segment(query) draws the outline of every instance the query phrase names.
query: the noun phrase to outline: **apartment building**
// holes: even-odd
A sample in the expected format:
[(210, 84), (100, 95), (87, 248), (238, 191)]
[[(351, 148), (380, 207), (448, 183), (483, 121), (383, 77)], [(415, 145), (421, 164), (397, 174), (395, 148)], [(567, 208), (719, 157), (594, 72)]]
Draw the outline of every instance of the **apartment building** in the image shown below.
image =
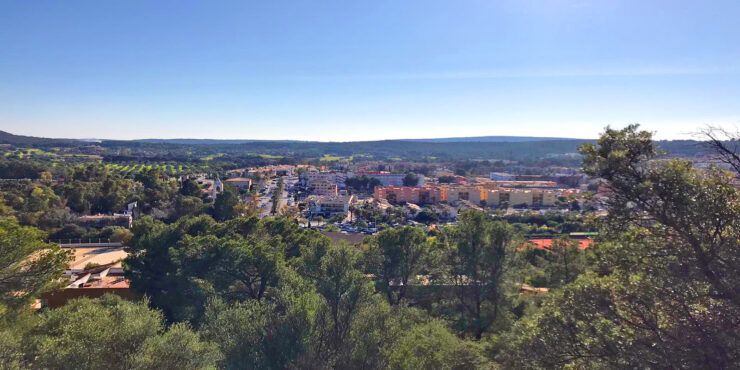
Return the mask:
[(448, 203), (456, 203), (460, 201), (467, 201), (474, 205), (481, 205), (485, 201), (487, 201), (488, 195), (488, 191), (484, 188), (480, 186), (462, 186), (456, 185), (446, 187), (447, 199)]
[(385, 200), (392, 204), (410, 203), (419, 204), (435, 204), (441, 202), (447, 202), (452, 205), (467, 204), (478, 206), (498, 207), (503, 205), (512, 206), (541, 207), (548, 207), (553, 206), (557, 197), (555, 191), (550, 189), (528, 188), (523, 189), (517, 188), (492, 188), (476, 185), (442, 185), (438, 186), (410, 187), (375, 187), (374, 198), (379, 201)]
[(322, 214), (326, 216), (329, 216), (340, 213), (349, 213), (349, 208), (356, 198), (351, 195), (334, 195), (332, 196), (322, 196), (314, 197), (309, 200), (312, 213), (317, 214)]
[(306, 173), (307, 186), (312, 187), (315, 181), (326, 181), (332, 183), (336, 185), (338, 189), (346, 189), (345, 181), (348, 177), (348, 173), (336, 171), (321, 172), (315, 171)]
[(388, 187), (376, 187), (374, 194), (375, 200), (386, 200), (390, 203), (398, 204), (401, 203), (428, 204), (434, 204), (447, 200), (447, 190), (445, 187), (431, 186), (413, 187), (393, 186)]
[(338, 185), (325, 179), (313, 180), (310, 186), (311, 193), (317, 195), (334, 196), (338, 195)]
[(548, 207), (553, 206), (556, 199), (555, 191), (546, 189), (522, 189), (499, 188), (495, 189), (490, 189), (486, 190), (487, 196), (487, 206), (496, 207), (504, 205), (513, 206), (540, 207)]

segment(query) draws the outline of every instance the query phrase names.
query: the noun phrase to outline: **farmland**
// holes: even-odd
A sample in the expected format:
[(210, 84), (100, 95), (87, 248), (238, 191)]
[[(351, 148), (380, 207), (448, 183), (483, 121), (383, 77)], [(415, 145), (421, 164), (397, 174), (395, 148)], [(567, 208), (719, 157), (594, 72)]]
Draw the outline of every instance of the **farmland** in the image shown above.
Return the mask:
[(132, 163), (128, 164), (124, 163), (123, 164), (115, 163), (108, 163), (104, 165), (110, 172), (120, 173), (123, 177), (132, 176), (138, 173), (154, 169), (161, 170), (163, 173), (171, 175), (176, 175), (188, 173), (200, 172), (208, 168), (205, 166), (176, 163)]

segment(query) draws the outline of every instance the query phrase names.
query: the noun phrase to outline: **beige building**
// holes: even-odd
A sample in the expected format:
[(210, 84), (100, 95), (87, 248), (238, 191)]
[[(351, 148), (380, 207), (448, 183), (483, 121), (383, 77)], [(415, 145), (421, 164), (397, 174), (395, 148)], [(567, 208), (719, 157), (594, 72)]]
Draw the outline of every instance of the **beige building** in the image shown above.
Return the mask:
[(340, 213), (349, 213), (349, 208), (355, 199), (353, 195), (346, 196), (337, 195), (333, 196), (320, 196), (311, 200), (311, 211), (316, 214), (332, 215)]
[(338, 195), (338, 186), (336, 183), (323, 179), (319, 179), (313, 181), (310, 186), (311, 193), (317, 195), (334, 196)]
[(375, 200), (386, 200), (390, 203), (395, 204), (405, 203), (424, 204), (435, 204), (439, 202), (447, 200), (447, 193), (445, 187), (428, 186), (416, 187), (404, 187), (391, 186), (387, 187), (376, 187), (374, 193)]
[(239, 178), (234, 178), (226, 180), (224, 181), (234, 186), (239, 189), (249, 190), (252, 184), (252, 180), (249, 178), (237, 177)]
[(488, 195), (488, 191), (482, 187), (478, 186), (449, 186), (447, 189), (447, 201), (454, 204), (460, 201), (467, 201), (474, 205), (479, 205), (483, 204), (483, 201), (487, 201)]
[(527, 207), (550, 207), (554, 205), (556, 198), (555, 192), (547, 189), (521, 189), (500, 188), (496, 189), (489, 189), (486, 191), (487, 195), (487, 203), (489, 206), (496, 207), (504, 205), (513, 206), (519, 206), (523, 205)]

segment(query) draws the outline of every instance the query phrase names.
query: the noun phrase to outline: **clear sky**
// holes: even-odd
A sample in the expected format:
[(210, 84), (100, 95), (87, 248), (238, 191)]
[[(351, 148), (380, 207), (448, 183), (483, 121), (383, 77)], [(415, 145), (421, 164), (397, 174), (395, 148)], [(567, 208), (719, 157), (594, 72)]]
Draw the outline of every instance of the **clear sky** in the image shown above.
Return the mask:
[(704, 125), (740, 126), (740, 1), (582, 0), (439, 1), (435, 0), (311, 1), (137, 1), (131, 0), (51, 1), (0, 1), (0, 130), (34, 136), (92, 138), (180, 138), (291, 139), (332, 141), (496, 135), (595, 137), (605, 125), (620, 126), (637, 121), (663, 138), (689, 138), (685, 135)]

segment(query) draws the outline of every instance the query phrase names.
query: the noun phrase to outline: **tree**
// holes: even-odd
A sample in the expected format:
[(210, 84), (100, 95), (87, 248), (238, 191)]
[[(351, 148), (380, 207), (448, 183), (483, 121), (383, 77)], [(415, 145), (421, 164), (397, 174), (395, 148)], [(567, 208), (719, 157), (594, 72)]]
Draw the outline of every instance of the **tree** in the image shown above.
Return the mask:
[(313, 276), (329, 240), (316, 231), (303, 229), (291, 220), (266, 218), (236, 219), (217, 224), (208, 215), (191, 218), (182, 218), (173, 224), (167, 225), (147, 217), (133, 223), (134, 238), (129, 242), (131, 254), (124, 262), (124, 268), (134, 290), (150, 297), (153, 306), (159, 308), (171, 322), (188, 320), (195, 326), (203, 317), (206, 304), (210, 299), (221, 299), (228, 302), (254, 300), (274, 300), (282, 271), (286, 268), (286, 259), (290, 259), (291, 266)]
[(106, 295), (99, 299), (77, 299), (60, 308), (48, 312), (41, 316), (40, 322), (25, 335), (23, 345), (27, 363), (33, 368), (78, 369), (115, 369), (148, 368), (148, 365), (168, 364), (166, 368), (188, 368), (193, 369), (212, 368), (220, 355), (214, 346), (200, 341), (195, 333), (180, 325), (173, 327), (172, 332), (165, 332), (160, 312), (148, 309), (145, 303), (137, 304), (125, 301), (115, 295)]
[(585, 252), (579, 248), (579, 244), (577, 240), (571, 240), (566, 237), (559, 237), (554, 239), (550, 248), (543, 255), (538, 264), (542, 267), (547, 278), (547, 286), (551, 288), (562, 286), (575, 280), (587, 267)]
[(215, 343), (201, 341), (199, 335), (191, 330), (186, 324), (178, 323), (170, 327), (167, 331), (160, 335), (150, 337), (144, 340), (137, 352), (130, 356), (130, 369), (215, 369), (217, 362), (223, 357)]
[(132, 229), (134, 236), (128, 246), (129, 255), (124, 261), (124, 269), (126, 276), (130, 281), (132, 290), (150, 298), (152, 306), (161, 310), (169, 321), (183, 321), (200, 315), (201, 308), (207, 299), (207, 292), (203, 291), (202, 286), (195, 284), (189, 278), (184, 278), (178, 272), (179, 266), (171, 254), (173, 250), (186, 235), (193, 236), (205, 235), (217, 225), (210, 216), (189, 217), (182, 218), (173, 224), (167, 225), (148, 216), (134, 222)]
[(282, 270), (281, 286), (275, 299), (270, 301), (261, 301), (253, 300), (228, 304), (220, 300), (215, 300), (210, 303), (206, 311), (206, 318), (201, 330), (205, 337), (218, 344), (225, 356), (221, 366), (227, 369), (241, 369), (245, 368), (264, 369), (285, 369), (306, 355), (309, 348), (313, 321), (320, 300), (310, 283), (291, 270)]
[(178, 273), (185, 279), (200, 279), (199, 284), (207, 283), (212, 286), (213, 291), (224, 299), (241, 301), (249, 299), (259, 300), (263, 298), (268, 288), (276, 286), (278, 278), (278, 271), (283, 262), (282, 251), (262, 240), (251, 240), (224, 238), (219, 238), (213, 235), (208, 236), (186, 237), (171, 251), (173, 262), (178, 266)]
[(438, 182), (441, 183), (455, 183), (456, 179), (455, 180), (455, 176), (442, 176), (438, 177)]
[[(179, 195), (175, 197), (173, 204), (174, 207), (172, 215), (175, 220), (181, 217), (190, 216), (196, 216), (202, 213), (204, 209), (205, 205), (201, 198), (190, 196), (183, 196)], [(224, 214), (229, 214), (229, 210), (224, 210)]]
[(428, 224), (434, 223), (439, 221), (439, 216), (431, 209), (427, 207), (426, 207), (422, 209), (423, 210), (416, 215), (415, 219), (418, 223), (419, 222), (429, 225)]
[(376, 186), (381, 186), (381, 181), (374, 177), (371, 177), (364, 175), (347, 178), (345, 181), (345, 185), (349, 188), (358, 192), (372, 192)]
[(360, 311), (366, 305), (372, 294), (372, 287), (363, 274), (358, 268), (360, 263), (360, 254), (350, 246), (337, 246), (329, 249), (320, 262), (320, 271), (316, 283), (316, 290), (321, 295), (323, 303), (317, 314), (314, 331), (313, 350), (316, 360), (334, 367), (342, 368), (351, 362), (352, 355), (352, 348), (350, 340), (353, 327)]
[(406, 186), (414, 187), (418, 185), (419, 181), (419, 176), (418, 176), (412, 172), (408, 172), (403, 178), (403, 185)]
[(271, 200), (272, 203), (271, 214), (274, 215), (276, 214), (280, 206), (280, 204), (282, 200), (282, 196), (284, 184), (284, 182), (282, 178), (280, 178), (277, 183), (276, 187), (272, 195)]
[(511, 367), (547, 367), (551, 366), (625, 368), (732, 368), (740, 366), (740, 344), (737, 335), (740, 312), (739, 228), (740, 194), (730, 183), (727, 173), (717, 169), (695, 170), (689, 161), (656, 159), (658, 152), (650, 134), (632, 125), (622, 130), (607, 129), (596, 145), (586, 144), (580, 150), (584, 155), (584, 173), (603, 179), (611, 192), (607, 205), (610, 213), (601, 221), (599, 238), (593, 248), (595, 264), (593, 273), (584, 274), (547, 299), (538, 313), (516, 325), (511, 335), (503, 341), (510, 344), (499, 354)]
[(409, 284), (414, 283), (415, 277), (425, 269), (428, 262), (431, 247), (422, 229), (408, 226), (398, 229), (387, 229), (382, 231), (372, 239), (371, 248), (368, 252), (371, 260), (368, 272), (375, 274), (376, 288), (385, 294), (390, 304), (398, 304), (406, 297)]
[(733, 169), (735, 172), (740, 174), (740, 148), (738, 148), (740, 136), (740, 131), (735, 130), (734, 132), (728, 130), (721, 127), (708, 126), (700, 132), (700, 136), (706, 140), (706, 144), (710, 147), (715, 154), (713, 159), (726, 165)]
[(333, 224), (329, 224), (324, 227), (324, 231), (327, 232), (340, 232), (340, 231), (339, 227)]
[(196, 182), (188, 178), (183, 181), (179, 190), (180, 194), (184, 196), (195, 197), (199, 197), (203, 194), (200, 188)]
[(217, 195), (216, 199), (213, 206), (213, 217), (218, 221), (224, 221), (238, 217), (239, 203), (240, 203), (238, 194), (232, 189), (228, 187), (225, 187), (223, 192)]
[(484, 360), (481, 355), (481, 350), (477, 344), (459, 339), (440, 322), (436, 320), (428, 323), (414, 326), (400, 338), (389, 358), (391, 369), (477, 369), (483, 364)]
[(482, 211), (464, 211), (458, 218), (457, 226), (442, 229), (441, 241), (447, 250), (447, 277), (455, 287), (457, 302), (456, 308), (458, 325), (461, 330), (468, 332), (478, 339), (498, 321), (504, 319), (504, 311), (507, 305), (507, 285), (506, 274), (512, 265), (513, 251), (509, 244), (511, 237), (511, 227), (504, 222), (495, 222)]
[(63, 250), (56, 244), (49, 244), (42, 241), (43, 233), (32, 227), (20, 227), (14, 219), (0, 217), (0, 316), (5, 316), (14, 311), (30, 307), (30, 301), (41, 293), (55, 286), (54, 282), (62, 275), (68, 264), (70, 257), (69, 253)]
[(123, 228), (119, 228), (115, 230), (114, 231), (110, 238), (112, 242), (118, 242), (124, 245), (126, 245), (131, 241), (133, 237), (133, 233), (128, 229)]

